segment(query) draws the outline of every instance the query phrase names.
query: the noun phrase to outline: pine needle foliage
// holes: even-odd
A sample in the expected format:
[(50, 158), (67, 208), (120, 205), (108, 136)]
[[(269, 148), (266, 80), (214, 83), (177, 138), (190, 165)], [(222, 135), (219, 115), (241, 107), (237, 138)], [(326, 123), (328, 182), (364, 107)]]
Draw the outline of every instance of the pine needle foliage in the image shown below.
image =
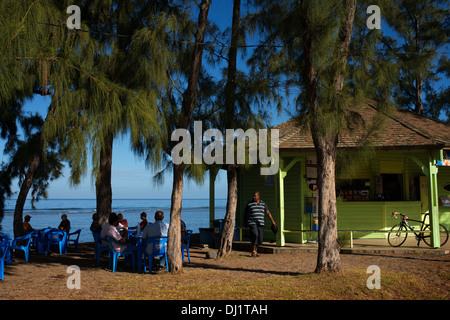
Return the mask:
[[(95, 182), (100, 172), (99, 163), (103, 153), (114, 137), (129, 133), (131, 138), (130, 145), (135, 148), (140, 140), (153, 140), (158, 147), (158, 133), (160, 125), (157, 119), (157, 108), (161, 90), (168, 85), (167, 70), (172, 63), (167, 43), (168, 35), (178, 27), (179, 22), (172, 16), (178, 9), (170, 6), (168, 1), (105, 1), (101, 0), (85, 1), (59, 1), (41, 0), (16, 2), (8, 0), (1, 9), (2, 16), (8, 17), (2, 26), (7, 31), (0, 36), (2, 58), (0, 66), (2, 108), (16, 98), (18, 91), (24, 91), (23, 96), (30, 96), (34, 93), (51, 96), (51, 104), (39, 135), (43, 150), (51, 149), (56, 141), (59, 145), (58, 155), (70, 164), (72, 185), (79, 183), (82, 176), (87, 173), (88, 152), (91, 148), (94, 167), (93, 177)], [(73, 4), (80, 6), (82, 19), (81, 30), (69, 30), (66, 25), (67, 7)], [(50, 154), (42, 153), (42, 160), (47, 161)], [(6, 131), (8, 127), (2, 125)]]
[(178, 22), (172, 15), (166, 2), (157, 3), (144, 1), (94, 1), (86, 3), (82, 10), (86, 15), (82, 31), (72, 32), (68, 48), (72, 48), (74, 61), (67, 64), (74, 73), (63, 75), (60, 71), (56, 76), (71, 80), (54, 89), (59, 95), (47, 133), (48, 137), (57, 135), (66, 141), (66, 151), (71, 157), (73, 183), (78, 182), (81, 174), (85, 173), (87, 152), (80, 153), (84, 145), (90, 145), (92, 152), (92, 162), (94, 166), (94, 177), (98, 174), (101, 150), (105, 147), (106, 138), (110, 136), (117, 137), (126, 133), (130, 133), (130, 145), (139, 155), (139, 144), (143, 141), (151, 141), (154, 147), (159, 147), (159, 125), (157, 113), (160, 93), (168, 84), (167, 70), (172, 63), (172, 55), (167, 44), (168, 35), (178, 27)]
[(380, 5), (387, 25), (393, 30), (392, 34), (383, 35), (383, 41), (386, 54), (391, 55), (399, 67), (398, 82), (395, 87), (394, 96), (396, 105), (417, 113), (426, 115), (437, 119), (443, 116), (449, 111), (448, 96), (450, 88), (445, 82), (449, 75), (445, 73), (446, 65), (448, 68), (448, 56), (450, 27), (449, 8), (450, 2), (446, 0), (435, 1), (425, 0), (403, 0), (401, 1), (382, 1)]
[[(1, 22), (2, 32), (0, 36), (1, 49), (0, 70), (0, 104), (2, 115), (2, 137), (7, 137), (7, 143), (4, 151), (9, 158), (7, 163), (2, 164), (2, 199), (5, 194), (11, 196), (11, 184), (13, 179), (18, 178), (20, 189), (14, 216), (14, 234), (18, 237), (23, 231), (21, 225), (24, 202), (30, 189), (32, 196), (32, 204), (40, 198), (47, 196), (47, 188), (50, 181), (60, 176), (62, 167), (61, 158), (57, 145), (51, 140), (44, 148), (42, 142), (42, 130), (45, 121), (38, 115), (23, 114), (21, 107), (26, 98), (31, 98), (35, 93), (45, 95), (50, 94), (48, 86), (49, 75), (57, 56), (57, 48), (64, 38), (64, 33), (60, 30), (50, 30), (48, 26), (60, 20), (63, 16), (56, 3), (52, 1), (43, 0), (27, 1), (14, 1), (4, 0), (0, 9), (0, 13), (4, 18)], [(17, 134), (19, 126), (23, 129), (24, 135), (21, 139)], [(44, 111), (48, 106), (43, 106)]]

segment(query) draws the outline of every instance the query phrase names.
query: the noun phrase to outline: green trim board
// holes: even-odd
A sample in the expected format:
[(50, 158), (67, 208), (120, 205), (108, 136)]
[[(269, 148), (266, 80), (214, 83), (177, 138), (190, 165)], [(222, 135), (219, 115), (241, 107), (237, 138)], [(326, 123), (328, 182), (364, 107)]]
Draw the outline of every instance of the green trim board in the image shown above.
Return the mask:
[[(285, 197), (286, 193), (285, 188), (285, 178), (287, 177), (289, 170), (293, 168), (296, 164), (302, 160), (300, 157), (295, 157), (289, 161), (287, 165), (283, 168), (279, 168), (277, 175), (278, 179), (277, 178), (278, 210), (278, 220), (277, 224), (279, 230), (285, 230)], [(299, 188), (290, 188), (289, 191), (290, 192), (294, 191), (293, 200), (297, 202), (297, 209), (294, 204), (292, 207), (292, 211), (296, 209), (297, 213), (301, 213), (300, 209), (302, 206), (302, 200), (300, 196)], [(277, 234), (277, 246), (285, 246), (285, 235), (282, 231)], [(294, 183), (299, 185), (298, 180), (294, 178)], [(294, 175), (290, 175), (297, 179), (298, 175), (298, 174)], [(300, 215), (291, 215), (295, 217)]]
[[(440, 248), (439, 221), (438, 193), (437, 178), (438, 169), (436, 165), (436, 161), (440, 157), (433, 152), (430, 152), (429, 157), (429, 165), (428, 163), (429, 173), (428, 177), (429, 179), (429, 192), (430, 204), (429, 202), (430, 210), (429, 209), (431, 221), (430, 222), (432, 232), (431, 237), (431, 243), (434, 248)], [(435, 230), (438, 232), (433, 232)]]

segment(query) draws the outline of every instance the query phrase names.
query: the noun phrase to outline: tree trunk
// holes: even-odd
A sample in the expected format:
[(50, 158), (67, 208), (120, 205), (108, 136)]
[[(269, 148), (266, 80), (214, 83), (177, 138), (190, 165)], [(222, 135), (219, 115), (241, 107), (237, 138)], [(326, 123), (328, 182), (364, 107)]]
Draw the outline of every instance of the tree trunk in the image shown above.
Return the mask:
[(99, 216), (99, 223), (102, 225), (108, 221), (110, 213), (112, 212), (112, 198), (111, 175), (112, 162), (113, 144), (113, 136), (110, 136), (105, 139), (105, 145), (102, 149), (100, 153), (99, 176), (98, 174), (96, 185), (96, 203), (97, 213)]
[(227, 196), (226, 215), (225, 216), (221, 239), (220, 246), (218, 253), (218, 258), (226, 257), (230, 253), (232, 249), (232, 242), (234, 234), (235, 218), (236, 213), (238, 192), (237, 181), (237, 165), (227, 165), (227, 181), (228, 185)]
[(184, 173), (184, 167), (182, 163), (181, 165), (174, 165), (173, 172), (173, 186), (171, 200), (170, 225), (168, 231), (168, 241), (167, 254), (170, 272), (175, 274), (180, 272), (182, 268), (181, 243), (181, 220), (182, 198), (184, 179), (183, 175)]
[[(229, 50), (228, 59), (227, 82), (225, 88), (225, 123), (226, 129), (235, 128), (234, 120), (233, 117), (235, 113), (236, 76), (237, 66), (237, 58), (240, 16), (240, 12), (241, 0), (234, 0), (233, 7), (231, 46)], [(218, 251), (218, 259), (226, 256), (232, 251), (232, 241), (234, 233), (234, 227), (237, 203), (237, 166), (233, 164), (226, 164), (228, 188), (226, 212), (219, 250)]]
[[(183, 98), (179, 124), (178, 128), (187, 129), (190, 121), (194, 106), (202, 62), (202, 58), (207, 21), (208, 14), (211, 0), (203, 0), (199, 5), (200, 10), (198, 18), (198, 23), (197, 32), (195, 38), (195, 43), (188, 82), (188, 86), (183, 94)], [(168, 234), (168, 241), (167, 254), (170, 272), (174, 274), (181, 272), (182, 268), (181, 247), (181, 215), (182, 201), (183, 183), (184, 165), (174, 165), (173, 178), (173, 187), (171, 199), (170, 224)]]
[(205, 32), (206, 32), (207, 20), (211, 0), (203, 0), (199, 6), (200, 10), (198, 18), (198, 24), (193, 54), (191, 62), (191, 68), (188, 80), (188, 86), (183, 95), (180, 123), (180, 128), (187, 129), (193, 110), (196, 94), (197, 96), (198, 84), (202, 63), (202, 57), (203, 53)]
[(14, 215), (13, 227), (14, 237), (18, 237), (24, 235), (23, 220), (23, 210), (26, 200), (28, 194), (33, 182), (35, 174), (38, 169), (41, 162), (41, 152), (42, 148), (40, 146), (34, 154), (31, 162), (21, 186), (19, 194), (17, 199), (15, 208)]
[[(423, 104), (422, 100), (423, 82), (423, 76), (421, 72), (418, 73), (420, 74), (416, 77), (415, 82), (416, 96), (415, 107), (414, 112), (420, 115), (423, 115)], [(420, 45), (419, 32), (420, 28), (419, 21), (420, 21), (418, 16), (414, 14), (414, 18), (415, 24), (414, 22), (415, 36), (415, 51), (420, 54)]]
[(314, 31), (306, 14), (302, 22), (304, 28), (303, 45), (305, 64), (305, 79), (308, 109), (310, 113), (310, 121), (311, 131), (317, 157), (318, 181), (318, 189), (319, 243), (317, 262), (315, 272), (319, 273), (323, 271), (339, 271), (341, 266), (339, 253), (340, 249), (337, 240), (337, 216), (335, 186), (335, 165), (336, 161), (339, 126), (330, 130), (329, 125), (325, 119), (330, 113), (335, 114), (337, 118), (342, 116), (339, 111), (342, 107), (341, 100), (344, 83), (344, 73), (347, 62), (356, 8), (356, 0), (347, 0), (345, 4), (346, 14), (340, 25), (337, 52), (339, 64), (333, 78), (333, 84), (335, 88), (335, 96), (332, 103), (326, 111), (319, 110), (317, 92), (317, 72), (314, 66), (314, 61), (312, 43), (312, 35)]
[(319, 244), (317, 262), (315, 272), (319, 273), (323, 271), (340, 271), (340, 257), (339, 253), (340, 249), (337, 239), (337, 214), (336, 203), (335, 180), (335, 166), (337, 151), (337, 135), (331, 136), (324, 138), (318, 138), (316, 147), (318, 176), (318, 197), (319, 227), (318, 238)]
[(414, 112), (420, 115), (423, 115), (423, 104), (422, 100), (423, 86), (423, 77), (421, 72), (416, 80), (416, 97), (415, 108)]
[(0, 233), (2, 230), (2, 221), (4, 217), (4, 204), (5, 200), (4, 191), (0, 185)]

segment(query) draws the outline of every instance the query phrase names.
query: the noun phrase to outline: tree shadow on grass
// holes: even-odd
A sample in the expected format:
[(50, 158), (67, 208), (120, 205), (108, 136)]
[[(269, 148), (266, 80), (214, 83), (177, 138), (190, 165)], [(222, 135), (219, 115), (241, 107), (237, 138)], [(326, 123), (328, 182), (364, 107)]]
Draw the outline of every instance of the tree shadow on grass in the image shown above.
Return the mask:
[(222, 270), (238, 272), (247, 272), (252, 273), (269, 274), (273, 275), (292, 276), (297, 276), (314, 274), (314, 272), (292, 272), (288, 271), (266, 270), (262, 269), (250, 268), (235, 267), (223, 265), (215, 265), (204, 263), (193, 262), (185, 264), (186, 267), (197, 269), (203, 269)]
[[(98, 268), (102, 267), (96, 264), (95, 255), (93, 245), (85, 244), (80, 244), (79, 252), (75, 252), (74, 248), (68, 248), (67, 253), (61, 255), (56, 251), (50, 251), (48, 255), (38, 253), (36, 249), (31, 249), (29, 255), (28, 264), (38, 268), (47, 268), (52, 265), (64, 265), (68, 266), (72, 265), (76, 265), (82, 268)], [(13, 263), (9, 265), (5, 265), (5, 274), (9, 268), (10, 270), (21, 265), (26, 264), (25, 260), (25, 256), (23, 251), (18, 250), (12, 254)]]

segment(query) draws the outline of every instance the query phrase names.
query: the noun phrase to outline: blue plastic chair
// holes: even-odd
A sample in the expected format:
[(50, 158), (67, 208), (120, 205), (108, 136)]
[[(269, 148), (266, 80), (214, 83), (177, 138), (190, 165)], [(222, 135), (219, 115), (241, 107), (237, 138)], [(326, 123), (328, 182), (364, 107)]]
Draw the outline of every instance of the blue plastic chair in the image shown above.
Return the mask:
[(189, 247), (191, 234), (194, 232), (191, 230), (187, 230), (186, 232), (186, 236), (182, 238), (181, 239), (182, 243), (181, 247), (182, 255), (182, 261), (184, 262), (185, 251), (187, 252), (189, 264), (191, 262), (190, 260), (190, 256)]
[(0, 242), (5, 241), (3, 240), (7, 239), (11, 240), (9, 236), (9, 235), (6, 234), (2, 232), (0, 232)]
[(4, 275), (5, 259), (7, 259), (8, 253), (10, 250), (10, 241), (9, 239), (5, 239), (1, 242), (0, 243), (0, 280), (4, 280)]
[(28, 234), (20, 237), (18, 237), (12, 240), (10, 248), (11, 254), (13, 250), (19, 250), (24, 251), (26, 264), (27, 262), (28, 264), (29, 255), (29, 251), (32, 240), (32, 234)]
[[(11, 238), (8, 236), (10, 235), (0, 232), (0, 242), (7, 240), (9, 244), (9, 247), (10, 247)], [(11, 254), (11, 252), (9, 248), (8, 247), (8, 250), (6, 254), (6, 260), (8, 265), (12, 263)]]
[(30, 233), (32, 238), (31, 247), (33, 248), (37, 248), (39, 235), (39, 230), (34, 230), (30, 232), (28, 233)]
[(109, 256), (109, 245), (107, 246), (104, 245), (104, 242), (108, 242), (108, 240), (106, 239), (101, 238), (100, 234), (93, 232), (92, 233), (94, 238), (95, 248), (95, 256), (97, 264), (98, 265), (100, 265), (100, 260), (102, 251), (103, 252), (107, 252)]
[[(120, 243), (110, 236), (106, 236), (109, 243), (109, 251), (110, 255), (109, 262), (109, 267), (111, 270), (111, 262), (112, 264), (112, 271), (115, 272), (117, 267), (117, 262), (118, 258), (122, 256), (123, 257), (125, 258), (130, 257), (132, 260), (132, 264), (133, 272), (135, 269), (135, 254), (132, 247), (130, 243)], [(125, 245), (127, 246), (127, 250), (122, 252), (117, 252), (114, 250), (113, 243), (120, 245)]]
[[(147, 262), (144, 265), (144, 273), (146, 268), (147, 264), (148, 265), (150, 274), (152, 273), (153, 259), (155, 257), (164, 258), (166, 264), (167, 272), (169, 272), (169, 268), (168, 264), (166, 251), (167, 241), (167, 237), (149, 237), (145, 242), (144, 247), (143, 245), (144, 251), (144, 258)], [(152, 245), (152, 254), (148, 254), (146, 249), (148, 245)]]
[(128, 229), (127, 235), (128, 237), (128, 239), (130, 239), (136, 236), (137, 232), (137, 230), (135, 229)]
[(45, 233), (44, 239), (45, 247), (45, 254), (47, 254), (50, 250), (52, 245), (54, 245), (58, 246), (60, 255), (65, 254), (67, 251), (67, 233), (65, 232), (54, 229), (51, 230)]
[(40, 230), (35, 230), (35, 233), (36, 237), (34, 238), (35, 244), (36, 247), (39, 255), (42, 255), (45, 250), (46, 240), (45, 241), (46, 236), (46, 232), (47, 233), (52, 230), (56, 230), (57, 229), (49, 228), (45, 228)]
[(68, 233), (67, 242), (67, 244), (74, 243), (75, 245), (75, 251), (78, 252), (79, 252), (79, 246), (78, 248), (79, 239), (81, 231), (81, 229), (79, 229), (71, 233)]

